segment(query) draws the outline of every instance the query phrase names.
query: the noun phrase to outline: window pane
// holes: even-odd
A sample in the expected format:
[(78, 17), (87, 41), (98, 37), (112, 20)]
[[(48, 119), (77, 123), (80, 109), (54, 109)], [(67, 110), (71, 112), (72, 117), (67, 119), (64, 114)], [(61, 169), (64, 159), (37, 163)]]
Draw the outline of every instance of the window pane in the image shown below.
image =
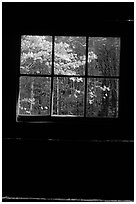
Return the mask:
[(28, 115), (49, 115), (50, 111), (50, 103), (51, 85), (51, 78), (47, 77), (30, 77), (22, 76), (24, 77), (20, 77), (20, 87), (19, 106), (19, 114)]
[(53, 89), (53, 114), (56, 115), (68, 115), (83, 116), (84, 112), (84, 79), (80, 77), (56, 77), (54, 78)]
[(85, 65), (86, 55), (85, 57), (86, 49), (86, 38), (84, 37), (55, 37), (55, 54), (54, 72), (55, 74), (70, 75), (84, 75), (85, 73)]
[(89, 38), (88, 47), (88, 75), (97, 76), (119, 76), (120, 57), (120, 38), (109, 37), (103, 38), (105, 37), (91, 37)]
[(118, 105), (119, 85), (119, 80), (117, 79), (106, 79), (94, 78), (90, 78), (92, 79), (88, 79), (87, 86), (87, 116), (90, 117), (118, 117)]
[(20, 73), (22, 74), (51, 74), (52, 56), (52, 37), (48, 36), (30, 36), (26, 35), (21, 37), (21, 54)]

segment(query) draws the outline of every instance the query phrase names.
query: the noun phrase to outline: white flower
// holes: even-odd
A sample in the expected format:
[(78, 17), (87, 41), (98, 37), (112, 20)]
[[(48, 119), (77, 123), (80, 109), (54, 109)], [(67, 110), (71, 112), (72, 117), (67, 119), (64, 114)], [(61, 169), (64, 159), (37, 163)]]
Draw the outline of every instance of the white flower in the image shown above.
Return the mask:
[(93, 104), (93, 101), (95, 100), (89, 100), (89, 104)]
[(80, 90), (76, 90), (76, 93), (80, 93)]
[(88, 53), (88, 62), (90, 62), (94, 59), (97, 59), (98, 58), (96, 54), (92, 51)]
[(102, 87), (99, 88), (102, 89), (103, 91), (107, 91), (105, 90), (110, 91), (110, 88), (105, 86), (105, 85)]
[(74, 78), (76, 77), (70, 77), (69, 79), (73, 81), (74, 83), (76, 79)]
[(74, 94), (75, 98), (77, 98), (77, 96), (78, 95)]
[(76, 81), (79, 82), (83, 82), (83, 80), (80, 76), (80, 78), (77, 78)]

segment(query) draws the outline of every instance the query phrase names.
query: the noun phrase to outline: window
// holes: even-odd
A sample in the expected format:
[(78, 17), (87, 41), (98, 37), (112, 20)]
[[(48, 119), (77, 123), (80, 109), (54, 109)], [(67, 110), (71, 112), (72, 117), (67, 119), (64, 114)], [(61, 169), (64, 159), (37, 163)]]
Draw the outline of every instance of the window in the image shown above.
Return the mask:
[(57, 116), (74, 117), (103, 117), (114, 118), (118, 117), (119, 91), (119, 78), (120, 56), (120, 38), (116, 37), (105, 37), (61, 36), (35, 36), (25, 35), (21, 37), (20, 75), (19, 82), (19, 95), (17, 113), (18, 116), (46, 116), (53, 117)]

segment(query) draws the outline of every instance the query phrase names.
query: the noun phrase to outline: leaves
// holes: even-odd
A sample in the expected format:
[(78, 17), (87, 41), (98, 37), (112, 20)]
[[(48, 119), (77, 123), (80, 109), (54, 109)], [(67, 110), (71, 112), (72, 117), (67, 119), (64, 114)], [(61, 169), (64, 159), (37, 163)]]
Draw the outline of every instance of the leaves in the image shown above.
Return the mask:
[(83, 107), (84, 99), (84, 81), (83, 77), (81, 82), (81, 78), (76, 77), (72, 77), (72, 81), (70, 77), (56, 77), (54, 80), (54, 86), (53, 94), (54, 92), (53, 103), (53, 114), (56, 115), (74, 115), (83, 116), (84, 110), (84, 105)]
[(22, 75), (24, 73), (27, 74), (38, 74), (36, 73), (45, 74), (49, 74), (51, 73), (52, 57), (52, 41), (50, 36), (23, 36), (21, 42), (21, 67), (26, 67), (23, 69), (24, 70), (20, 69)]
[(90, 78), (92, 79), (88, 79), (87, 100), (87, 116), (90, 117), (117, 117), (118, 113), (117, 108), (118, 110), (118, 81), (119, 83), (118, 79), (110, 79)]
[[(83, 40), (85, 43), (85, 38), (83, 37), (63, 37), (59, 36), (61, 37), (55, 37), (55, 71), (54, 69), (55, 74), (76, 75), (84, 75), (85, 71), (85, 48), (82, 48), (82, 54), (79, 48), (80, 46), (80, 44)], [(77, 40), (78, 38), (78, 42)]]
[[(88, 71), (89, 75), (94, 76), (92, 75), (99, 76), (118, 76), (119, 74), (119, 70), (120, 52), (120, 38), (109, 37), (105, 38), (101, 37), (90, 37), (89, 40), (89, 44), (88, 63)], [(90, 57), (90, 53), (92, 53), (91, 55)], [(91, 57), (92, 56), (94, 57)]]
[[(84, 79), (86, 63), (86, 37), (60, 36), (55, 37), (54, 48), (54, 53), (52, 53), (52, 36), (34, 36), (26, 35), (21, 37), (21, 45), (20, 74), (28, 74), (28, 77), (22, 76), (20, 79), (20, 89), (19, 112), (21, 114), (34, 115), (38, 114), (43, 115), (50, 115), (51, 91), (51, 81), (52, 57), (54, 54), (54, 74), (56, 75), (53, 79), (53, 114), (62, 115), (73, 115), (84, 116), (84, 93), (87, 91), (87, 117), (117, 117), (118, 111), (118, 80), (114, 79), (112, 80), (96, 78), (96, 76), (113, 76), (115, 77), (119, 75), (120, 51), (120, 38), (105, 37), (89, 37), (88, 54), (88, 68), (87, 89), (85, 90), (85, 77)], [(30, 77), (29, 74), (45, 74), (50, 77)], [(89, 76), (95, 76), (95, 78), (89, 78)], [(62, 75), (62, 77), (57, 77), (57, 75)], [(64, 77), (63, 75), (67, 75), (69, 77)]]
[(22, 76), (20, 79), (20, 103), (19, 110), (20, 114), (35, 115), (39, 115), (37, 114), (44, 115), (49, 115), (50, 111), (50, 102), (51, 84), (51, 79), (48, 77), (29, 77)]

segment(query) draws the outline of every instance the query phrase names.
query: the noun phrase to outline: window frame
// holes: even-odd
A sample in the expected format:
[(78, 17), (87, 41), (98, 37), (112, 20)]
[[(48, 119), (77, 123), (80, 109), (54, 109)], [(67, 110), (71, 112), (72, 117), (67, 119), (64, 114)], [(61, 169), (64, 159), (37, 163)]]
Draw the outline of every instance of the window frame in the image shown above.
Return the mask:
[[(88, 75), (88, 57), (89, 37), (93, 37), (89, 35), (82, 35), (84, 36), (76, 35), (49, 35), (45, 34), (47, 35), (42, 34), (44, 35), (36, 35), (39, 36), (48, 36), (52, 37), (52, 60), (51, 73), (49, 74), (21, 74), (20, 71), (20, 67), (19, 65), (18, 79), (18, 83), (20, 78), (20, 77), (24, 76), (31, 77), (47, 77), (51, 79), (51, 84), (50, 103), (50, 115), (27, 115), (19, 114), (18, 106), (19, 100), (19, 94), (20, 90), (18, 86), (18, 89), (16, 111), (16, 122), (30, 122), (34, 123), (53, 122), (68, 122), (72, 123), (73, 121), (80, 122), (91, 120), (103, 119), (106, 120), (117, 120), (120, 116), (119, 111), (120, 99), (120, 81), (121, 53), (121, 37), (119, 36), (111, 36), (114, 38), (116, 37), (120, 39), (120, 44), (119, 73), (117, 76), (104, 76)], [(88, 117), (86, 116), (87, 108), (87, 80), (92, 78), (94, 79), (98, 78), (107, 79), (118, 79), (118, 116), (116, 117)], [(75, 77), (81, 77), (85, 79), (84, 97), (83, 116), (75, 115), (54, 115), (52, 114), (53, 108), (52, 110), (53, 98), (53, 79), (56, 77), (68, 77), (66, 78)], [(86, 49), (85, 56), (86, 54), (85, 65), (85, 74), (83, 75), (71, 75), (55, 74), (54, 71), (54, 58), (55, 52), (54, 54), (55, 41), (55, 37), (60, 37), (58, 36), (71, 37), (85, 37), (86, 39)], [(20, 42), (20, 57), (21, 55), (21, 40)], [(20, 41), (21, 39), (21, 38), (22, 34), (20, 37)]]

